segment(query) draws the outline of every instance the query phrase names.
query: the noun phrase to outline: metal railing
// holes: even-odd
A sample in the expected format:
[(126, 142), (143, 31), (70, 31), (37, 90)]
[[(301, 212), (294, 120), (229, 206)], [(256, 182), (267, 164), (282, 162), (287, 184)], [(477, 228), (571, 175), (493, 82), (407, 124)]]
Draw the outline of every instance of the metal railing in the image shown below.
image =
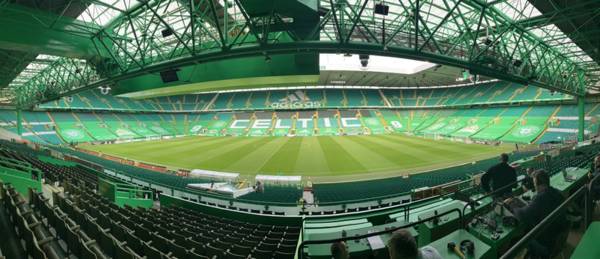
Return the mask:
[(585, 220), (586, 228), (591, 222), (591, 220), (594, 209), (593, 203), (595, 199), (599, 198), (594, 196), (598, 195), (596, 194), (594, 189), (594, 185), (600, 178), (600, 172), (597, 172), (589, 182), (587, 186), (588, 198), (586, 201), (586, 208), (587, 208), (585, 216), (586, 222)]
[(313, 240), (309, 240), (303, 241), (298, 245), (296, 253), (298, 259), (304, 259), (304, 248), (308, 245), (326, 244), (330, 244), (343, 241), (352, 240), (358, 240), (371, 237), (389, 233), (402, 229), (411, 227), (434, 220), (434, 219), (453, 213), (457, 213), (458, 215), (459, 222), (463, 222), (463, 214), (458, 208), (454, 208), (445, 212), (414, 222), (410, 223), (406, 225), (395, 227), (383, 230), (360, 235), (353, 236), (349, 236), (333, 239)]
[[(500, 258), (514, 258), (529, 241), (537, 236), (547, 225), (551, 223), (572, 204), (580, 200), (582, 196), (584, 199), (584, 216), (583, 221), (587, 227), (591, 218), (589, 213), (592, 207), (592, 197), (593, 185), (600, 178), (600, 174), (597, 174), (589, 181), (571, 195), (557, 208), (526, 234)], [(459, 221), (464, 229), (466, 223), (465, 219), (466, 215), (466, 210), (471, 205), (474, 212), (478, 202), (486, 198), (491, 197), (510, 188), (517, 186), (525, 180), (521, 179), (484, 195), (476, 199), (467, 202), (461, 210), (457, 208), (414, 222), (404, 225), (380, 231), (354, 236), (323, 240), (310, 240), (304, 241), (298, 246), (297, 253), (299, 259), (305, 258), (305, 249), (308, 245), (321, 244), (329, 244), (342, 241), (362, 239), (370, 237), (393, 232), (399, 229), (415, 226), (452, 213), (457, 212), (459, 216)], [(405, 220), (410, 211), (410, 204), (405, 204), (404, 208)], [(450, 193), (445, 195), (431, 197), (420, 201), (421, 202), (434, 198), (443, 197), (454, 193)]]
[[(472, 211), (475, 211), (476, 207), (479, 206), (477, 203), (482, 200), (489, 197), (492, 197), (497, 194), (503, 192), (507, 189), (511, 189), (515, 186), (519, 186), (518, 184), (524, 181), (527, 178), (523, 178), (523, 179), (515, 181), (489, 193), (485, 194), (478, 198), (470, 201), (466, 203), (463, 207), (462, 212), (463, 215), (466, 215), (466, 210), (468, 207), (472, 207)], [(463, 221), (462, 224), (463, 228), (467, 227), (466, 226), (466, 221)]]
[[(555, 221), (559, 215), (561, 215), (567, 208), (570, 205), (582, 196), (587, 198), (589, 193), (587, 192), (587, 188), (582, 187), (570, 196), (558, 207), (554, 210), (532, 229), (528, 232), (514, 245), (505, 253), (502, 255), (501, 259), (515, 258), (521, 251), (532, 239), (537, 237), (547, 226), (549, 224)], [(587, 215), (583, 221), (587, 222)]]
[(593, 210), (593, 185), (600, 178), (600, 174), (594, 175), (594, 177), (572, 194), (538, 224), (528, 232), (504, 254), (502, 255), (501, 259), (515, 258), (528, 243), (539, 235), (548, 225), (552, 223), (563, 213), (567, 210), (570, 205), (580, 202), (582, 197), (584, 200), (583, 217), (584, 227), (587, 227), (590, 223)]

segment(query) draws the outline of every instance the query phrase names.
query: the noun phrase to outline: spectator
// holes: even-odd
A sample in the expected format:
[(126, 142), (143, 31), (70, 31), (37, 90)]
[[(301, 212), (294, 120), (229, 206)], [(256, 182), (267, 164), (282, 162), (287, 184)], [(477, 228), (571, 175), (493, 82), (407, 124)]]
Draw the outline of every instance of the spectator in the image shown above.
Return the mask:
[(264, 193), (264, 187), (261, 181), (256, 181), (255, 188), (256, 192), (260, 193)]
[(530, 191), (528, 190), (534, 191), (534, 187), (533, 178), (534, 169), (532, 168), (527, 168), (526, 170), (526, 174), (522, 184), (523, 186), (522, 185), (524, 192)]
[(332, 244), (330, 248), (332, 257), (334, 259), (348, 259), (349, 257), (348, 247), (344, 241), (340, 241)]
[(412, 235), (409, 231), (404, 229), (399, 230), (394, 232), (388, 242), (388, 247), (390, 259), (442, 259), (441, 255), (440, 255), (436, 249), (430, 246), (426, 246), (419, 249), (417, 245), (416, 241)]
[(488, 169), (487, 173), (484, 173), (481, 179), (482, 187), (486, 192), (495, 192), (493, 197), (500, 198), (508, 196), (512, 193), (512, 187), (505, 187), (508, 186), (515, 186), (517, 179), (516, 174), (516, 170), (507, 163), (509, 159), (508, 154), (504, 153), (500, 155), (500, 163)]
[[(594, 158), (594, 159), (591, 170), (590, 171), (588, 176), (591, 180), (592, 179), (599, 174), (600, 174), (600, 155), (599, 155)], [(598, 180), (592, 184), (591, 189), (592, 198), (595, 202), (596, 201), (600, 199), (600, 183)]]
[[(515, 209), (515, 215), (528, 231), (534, 227), (546, 217), (552, 213), (564, 200), (563, 195), (556, 189), (550, 186), (550, 176), (543, 170), (539, 170), (534, 173), (533, 178), (535, 188), (537, 193), (531, 202), (526, 207)], [(567, 225), (566, 216), (563, 212), (550, 225), (553, 227), (547, 227), (540, 232), (528, 245), (528, 253), (530, 258), (551, 258), (553, 249), (556, 244), (557, 239), (563, 231), (567, 231)]]

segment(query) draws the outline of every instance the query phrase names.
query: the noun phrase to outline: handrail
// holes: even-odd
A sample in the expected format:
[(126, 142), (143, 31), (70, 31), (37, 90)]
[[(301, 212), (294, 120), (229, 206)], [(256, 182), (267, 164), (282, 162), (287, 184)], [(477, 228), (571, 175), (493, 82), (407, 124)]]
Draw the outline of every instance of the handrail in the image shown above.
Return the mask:
[[(221, 195), (197, 191), (179, 187), (173, 186), (164, 185), (164, 183), (157, 182), (153, 180), (149, 179), (143, 179), (143, 181), (154, 185), (158, 185), (169, 189), (178, 191), (194, 193), (194, 194), (208, 197), (224, 199), (228, 199), (230, 198)], [(373, 197), (368, 199), (362, 199), (348, 200), (343, 202), (333, 203), (319, 203), (318, 206), (331, 206), (342, 205), (350, 203), (367, 202), (371, 202), (379, 200), (384, 199), (395, 197), (399, 197), (398, 193), (397, 194), (389, 195)], [(296, 204), (281, 202), (245, 200), (242, 197), (238, 199), (229, 199), (239, 203), (243, 203), (255, 205), (283, 206), (290, 206)], [(111, 168), (111, 171), (125, 175), (129, 177), (138, 179), (139, 178), (130, 174), (117, 169)], [(90, 161), (86, 158), (81, 157), (76, 154), (71, 155), (76, 156), (80, 159), (92, 163), (97, 164)], [(462, 184), (466, 182), (472, 181), (472, 179), (468, 179), (460, 182), (457, 184)], [(75, 152), (93, 156), (93, 155), (82, 152), (78, 150), (74, 150)], [(401, 194), (407, 194), (410, 192), (405, 192)], [(101, 159), (101, 157), (97, 157)], [(113, 161), (107, 160), (113, 162)]]
[(600, 173), (597, 173), (597, 174), (593, 176), (591, 180), (589, 181), (587, 186), (588, 196), (589, 196), (587, 200), (585, 205), (588, 210), (585, 211), (585, 217), (586, 221), (584, 222), (586, 227), (589, 225), (591, 217), (591, 213), (593, 213), (593, 204), (594, 196), (593, 189), (594, 185), (600, 178)]
[(454, 212), (458, 213), (459, 217), (459, 221), (463, 221), (463, 216), (461, 212), (458, 208), (454, 208), (445, 212), (414, 222), (410, 223), (406, 225), (396, 227), (382, 230), (361, 235), (344, 237), (333, 239), (314, 240), (310, 240), (302, 241), (298, 246), (296, 252), (299, 259), (303, 258), (304, 254), (303, 250), (306, 245), (321, 244), (325, 244), (343, 241), (361, 239), (379, 235), (393, 232), (397, 230), (410, 227), (431, 221), (436, 218), (444, 216)]
[[(518, 253), (519, 253), (521, 248), (525, 245), (533, 238), (537, 236), (546, 226), (549, 222), (550, 223), (562, 212), (576, 199), (577, 199), (582, 195), (587, 198), (589, 194), (587, 191), (588, 190), (587, 186), (583, 186), (570, 196), (547, 216), (524, 236), (514, 245), (505, 253), (502, 255), (501, 259), (515, 258)], [(587, 205), (585, 209), (587, 211)], [(586, 219), (587, 217), (587, 212), (586, 213)]]
[[(501, 192), (508, 188), (513, 188), (513, 186), (523, 181), (524, 181), (525, 177), (523, 179), (515, 181), (489, 193), (485, 194), (484, 195), (465, 204), (462, 210), (462, 214), (465, 215), (466, 210), (469, 206), (473, 206), (473, 210), (474, 210), (476, 205), (471, 204), (475, 204), (481, 200), (485, 199), (486, 198), (491, 197), (496, 194)], [(466, 222), (462, 222), (463, 227), (466, 226)]]
[[(338, 206), (350, 204), (356, 204), (366, 202), (372, 202), (380, 200), (387, 198), (395, 197), (399, 197), (403, 195), (412, 194), (412, 190), (407, 192), (402, 192), (402, 193), (383, 196), (379, 196), (371, 198), (365, 199), (360, 199), (346, 200), (342, 203), (331, 204), (327, 203), (323, 204), (324, 203), (318, 203), (315, 205), (322, 206)], [(387, 207), (385, 208), (402, 207), (415, 203), (420, 203), (427, 200), (445, 197), (452, 195), (456, 192), (447, 192), (440, 194), (436, 195), (427, 197), (422, 199), (411, 201), (407, 203), (404, 203)], [(468, 183), (472, 181), (472, 179), (466, 179), (455, 183), (455, 185), (462, 185)], [(462, 189), (465, 190), (470, 189), (473, 187), (469, 186)], [(436, 187), (438, 186), (433, 186)]]
[[(36, 173), (38, 178), (42, 178), (44, 173), (40, 170), (34, 167), (29, 164), (18, 164), (12, 163), (9, 161), (0, 161), (0, 167), (4, 167), (16, 170), (21, 172), (31, 174), (29, 175)], [(11, 166), (9, 167), (6, 166)]]
[[(500, 188), (499, 189), (486, 194), (464, 205), (462, 212), (464, 216), (466, 213), (466, 209), (474, 203), (475, 203), (488, 197), (490, 197), (497, 193), (501, 192), (499, 191), (504, 191), (505, 189), (510, 187), (511, 189), (515, 184), (522, 183), (525, 179), (524, 177), (523, 179), (515, 181)], [(599, 178), (600, 174), (598, 174), (593, 180), (597, 178)], [(463, 226), (466, 226), (466, 222), (463, 222)], [(550, 175), (552, 176), (556, 174), (558, 174), (557, 173)], [(589, 188), (591, 189), (591, 184)], [(565, 168), (561, 169), (564, 170)]]
[[(290, 206), (293, 204), (284, 202), (260, 201), (246, 200), (242, 198), (240, 199), (231, 199), (227, 197), (216, 194), (195, 191), (184, 188), (173, 186), (164, 185), (164, 183), (157, 182), (153, 180), (149, 179), (143, 179), (143, 181), (147, 182), (153, 185), (161, 186), (175, 191), (187, 192), (202, 196), (227, 200), (234, 201), (238, 203), (254, 205), (281, 206)], [(395, 195), (374, 197), (369, 199), (359, 200), (355, 200), (345, 201), (341, 203), (332, 204), (324, 203), (319, 203), (320, 206), (334, 205), (342, 205), (350, 203), (365, 202), (371, 202), (387, 198), (394, 197), (399, 197)], [(115, 170), (113, 167), (113, 171), (118, 172), (132, 178), (139, 178), (119, 170)], [(69, 149), (76, 152), (73, 155), (77, 156), (77, 153), (88, 155), (95, 157), (96, 156), (77, 150)], [(90, 161), (86, 158), (78, 157), (79, 159), (96, 164)], [(468, 179), (460, 182), (459, 184), (462, 184), (466, 182), (472, 181), (472, 179)], [(532, 151), (526, 151), (521, 153), (527, 153)], [(97, 158), (102, 159), (101, 156)], [(439, 197), (438, 195), (433, 197)]]

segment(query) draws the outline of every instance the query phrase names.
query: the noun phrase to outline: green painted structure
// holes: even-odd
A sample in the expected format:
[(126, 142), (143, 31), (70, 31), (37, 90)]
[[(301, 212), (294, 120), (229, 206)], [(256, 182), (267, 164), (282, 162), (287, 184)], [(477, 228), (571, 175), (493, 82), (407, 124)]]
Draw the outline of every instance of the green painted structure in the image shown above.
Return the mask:
[[(0, 22), (10, 29), (1, 39), (0, 46), (7, 49), (32, 49), (41, 54), (55, 55), (59, 58), (49, 60), (48, 67), (13, 84), (12, 103), (23, 107), (101, 86), (125, 88), (119, 83), (168, 70), (180, 70), (183, 76), (199, 65), (228, 60), (243, 63), (250, 57), (276, 62), (276, 55), (314, 56), (300, 66), (318, 67), (317, 53), (354, 53), (409, 58), (462, 68), (476, 74), (512, 82), (542, 87), (583, 97), (587, 89), (598, 83), (597, 65), (580, 58), (587, 50), (572, 50), (570, 44), (558, 44), (552, 40), (554, 33), (536, 34), (531, 28), (540, 24), (552, 24), (551, 16), (529, 17), (531, 13), (506, 1), (483, 2), (475, 0), (447, 1), (442, 5), (429, 2), (386, 2), (392, 11), (386, 16), (375, 13), (373, 1), (322, 0), (295, 0), (277, 1), (265, 6), (264, 1), (225, 1), (223, 6), (219, 3), (201, 4), (182, 2), (172, 7), (170, 1), (152, 0), (115, 9), (111, 17), (94, 14), (85, 22), (12, 3), (2, 4), (1, 12), (15, 14)], [(16, 29), (24, 26), (37, 33), (25, 35)], [(209, 82), (210, 78), (193, 78), (189, 83)], [(226, 79), (236, 79), (237, 73), (224, 73)], [(156, 88), (173, 86), (161, 83), (150, 86)], [(262, 77), (271, 76), (274, 71), (263, 72)], [(99, 2), (91, 1), (91, 5), (103, 5)], [(39, 24), (52, 24), (46, 28)], [(467, 31), (459, 28), (476, 28)], [(162, 12), (169, 7), (171, 12)]]
[(152, 208), (154, 204), (153, 201), (153, 195), (152, 191), (144, 190), (129, 184), (118, 183), (102, 178), (98, 178), (98, 189), (99, 194), (121, 207), (126, 205), (130, 206), (134, 208), (139, 207), (148, 208)]
[(0, 182), (6, 184), (8, 183), (15, 187), (16, 190), (20, 193), (27, 196), (29, 188), (31, 188), (38, 192), (42, 192), (42, 183), (43, 173), (27, 164), (20, 161), (14, 160), (7, 158), (0, 158), (2, 163), (0, 166)]
[(585, 129), (585, 115), (586, 117), (585, 110), (585, 100), (582, 96), (577, 98), (578, 110), (578, 141), (584, 141), (585, 137), (584, 131)]

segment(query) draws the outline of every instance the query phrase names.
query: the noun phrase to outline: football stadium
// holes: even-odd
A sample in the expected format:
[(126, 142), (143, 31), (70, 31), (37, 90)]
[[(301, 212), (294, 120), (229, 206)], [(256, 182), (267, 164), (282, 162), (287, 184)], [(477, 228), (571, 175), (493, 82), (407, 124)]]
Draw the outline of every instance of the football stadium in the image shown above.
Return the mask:
[(43, 0), (0, 0), (0, 234), (0, 259), (112, 258), (117, 259), (201, 258), (206, 259), (319, 259), (564, 258), (587, 259), (600, 258), (600, 179), (600, 1), (594, 0)]

